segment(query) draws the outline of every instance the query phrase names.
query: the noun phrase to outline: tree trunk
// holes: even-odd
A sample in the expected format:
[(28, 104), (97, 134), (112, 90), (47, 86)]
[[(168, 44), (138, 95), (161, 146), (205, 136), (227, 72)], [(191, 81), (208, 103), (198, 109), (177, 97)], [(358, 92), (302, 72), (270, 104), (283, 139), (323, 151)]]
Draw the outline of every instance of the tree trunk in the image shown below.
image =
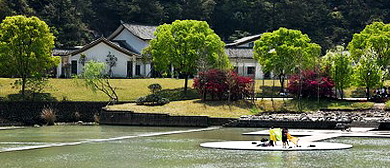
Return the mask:
[(366, 87), (366, 97), (368, 101), (369, 99), (370, 90), (369, 87)]
[(265, 85), (265, 80), (264, 75), (263, 73), (262, 87), (262, 100), (264, 100), (265, 94), (265, 87), (264, 89)]
[(284, 93), (284, 84), (285, 78), (284, 74), (280, 74), (279, 77), (280, 82), (281, 86), (281, 88), (280, 93)]
[(206, 97), (207, 95), (205, 87), (203, 85), (203, 90), (202, 88), (203, 92), (203, 96), (202, 97), (203, 101), (206, 101)]
[(185, 80), (184, 93), (186, 96), (187, 92), (188, 78), (190, 76), (187, 74), (185, 76)]
[(22, 78), (22, 96), (24, 100), (25, 98), (25, 93), (26, 81), (27, 79), (24, 75)]
[(273, 97), (274, 97), (273, 93), (274, 94), (275, 78), (273, 75), (272, 80), (273, 83), (272, 88), (271, 99), (273, 110), (276, 111), (276, 110)]

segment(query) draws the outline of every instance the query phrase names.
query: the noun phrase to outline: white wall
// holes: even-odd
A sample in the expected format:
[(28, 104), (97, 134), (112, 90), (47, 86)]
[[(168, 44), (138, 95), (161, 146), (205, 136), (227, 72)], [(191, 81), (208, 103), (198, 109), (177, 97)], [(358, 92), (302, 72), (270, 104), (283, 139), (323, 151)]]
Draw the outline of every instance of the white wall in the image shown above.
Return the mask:
[[(81, 73), (82, 71), (83, 65), (79, 63), (80, 55), (85, 53), (86, 57), (86, 61), (94, 60), (94, 61), (107, 63), (106, 62), (106, 58), (110, 51), (111, 55), (115, 55), (118, 59), (116, 66), (115, 65), (112, 69), (113, 75), (115, 77), (126, 77), (127, 75), (127, 61), (131, 61), (134, 59), (133, 58), (113, 48), (102, 42), (85, 51), (77, 55), (73, 56), (72, 56), (71, 60), (73, 61), (77, 60), (78, 64), (77, 69), (77, 74)], [(109, 67), (108, 66), (107, 69), (107, 73), (109, 69)]]
[(62, 59), (60, 59), (60, 63), (57, 65), (56, 70), (57, 68), (57, 72), (56, 76), (57, 78), (61, 76), (60, 75), (62, 74), (62, 68), (63, 64), (62, 61), (61, 63)]
[(230, 62), (233, 66), (238, 68), (238, 74), (242, 76), (249, 76), (247, 70), (248, 67), (255, 67), (255, 79), (262, 79), (263, 77), (263, 73), (261, 69), (261, 67), (257, 61), (253, 59), (234, 59), (230, 58)]
[(135, 36), (129, 31), (127, 29), (123, 29), (113, 40), (124, 40), (138, 52), (141, 53), (143, 48), (147, 47), (148, 45), (148, 43), (142, 40)]

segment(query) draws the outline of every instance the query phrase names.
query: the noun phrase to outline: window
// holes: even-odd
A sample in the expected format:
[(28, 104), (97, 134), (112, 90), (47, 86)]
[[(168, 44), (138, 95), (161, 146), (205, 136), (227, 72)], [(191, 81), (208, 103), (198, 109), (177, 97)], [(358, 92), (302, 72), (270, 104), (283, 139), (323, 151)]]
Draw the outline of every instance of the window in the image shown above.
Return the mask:
[(252, 75), (255, 74), (255, 67), (247, 67), (247, 73), (248, 75)]
[(238, 74), (238, 67), (236, 66), (234, 66), (233, 71), (234, 72)]
[(139, 76), (141, 75), (141, 65), (136, 65), (136, 75)]
[(72, 60), (71, 63), (71, 74), (77, 74), (77, 60)]
[(254, 46), (254, 42), (250, 42), (248, 45), (248, 47), (253, 48)]

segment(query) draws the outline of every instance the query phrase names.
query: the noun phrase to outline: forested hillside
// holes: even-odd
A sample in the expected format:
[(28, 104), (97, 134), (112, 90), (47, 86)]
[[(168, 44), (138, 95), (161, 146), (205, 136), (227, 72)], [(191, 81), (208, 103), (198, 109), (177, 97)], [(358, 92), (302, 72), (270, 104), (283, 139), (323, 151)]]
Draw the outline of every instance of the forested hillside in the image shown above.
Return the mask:
[(280, 27), (286, 27), (292, 29), (298, 29), (309, 35), (312, 40), (322, 46), (324, 51), (338, 44), (347, 44), (351, 39), (354, 33), (360, 32), (365, 26), (373, 21), (389, 22), (390, 1), (386, 0), (0, 0), (0, 15), (1, 19), (11, 15), (21, 14), (29, 16), (37, 16), (50, 25), (56, 37), (56, 47), (64, 47), (85, 44), (97, 37), (108, 35), (119, 26), (121, 20), (125, 22), (154, 25), (171, 22), (178, 19), (194, 19), (207, 21), (219, 36), (227, 42), (246, 35), (276, 30)]

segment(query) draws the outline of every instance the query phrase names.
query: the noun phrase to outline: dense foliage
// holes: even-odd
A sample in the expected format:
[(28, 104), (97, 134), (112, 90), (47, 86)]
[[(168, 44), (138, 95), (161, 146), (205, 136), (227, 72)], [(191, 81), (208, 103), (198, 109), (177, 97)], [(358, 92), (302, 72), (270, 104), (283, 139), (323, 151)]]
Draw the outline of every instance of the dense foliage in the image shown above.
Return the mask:
[(372, 57), (373, 53), (365, 53), (360, 59), (360, 60), (356, 66), (355, 65), (354, 72), (355, 84), (358, 86), (362, 86), (366, 87), (366, 95), (367, 99), (370, 98), (370, 88), (380, 86), (384, 83), (381, 82), (382, 77), (382, 73), (383, 73), (380, 66), (376, 63), (376, 60)]
[(344, 47), (340, 46), (338, 46), (334, 49), (329, 50), (325, 56), (321, 58), (321, 62), (323, 70), (327, 71), (327, 73), (333, 80), (335, 84), (337, 91), (343, 100), (344, 94), (343, 90), (352, 85), (352, 79), (353, 71), (352, 62), (349, 55), (347, 51), (344, 50)]
[(224, 51), (224, 44), (218, 35), (216, 35), (206, 22), (193, 20), (177, 20), (170, 24), (165, 24), (158, 26), (155, 32), (156, 38), (151, 40), (149, 46), (144, 49), (143, 54), (150, 54), (153, 62), (156, 68), (161, 71), (165, 70), (169, 71), (170, 64), (174, 67), (176, 71), (185, 77), (184, 91), (186, 94), (187, 89), (188, 77), (195, 74), (198, 70), (203, 69), (215, 68), (224, 69), (230, 67), (229, 59), (228, 58)]
[(322, 76), (321, 73), (318, 73), (312, 70), (305, 70), (300, 73), (295, 74), (291, 76), (288, 86), (288, 92), (296, 96), (302, 95), (300, 96), (302, 97), (311, 97), (313, 98), (318, 96), (323, 97), (330, 97), (333, 95), (332, 88), (335, 86), (333, 81), (328, 77), (326, 76)]
[(238, 38), (245, 34), (257, 34), (278, 29), (280, 26), (300, 30), (309, 35), (314, 42), (322, 46), (323, 52), (335, 45), (347, 44), (352, 38), (353, 34), (361, 31), (366, 25), (376, 21), (390, 22), (390, 1), (364, 0), (345, 0), (341, 1), (329, 0), (287, 0), (283, 1), (275, 0), (59, 0), (0, 0), (0, 20), (11, 15), (20, 14), (30, 16), (35, 15), (49, 24), (52, 29), (58, 32), (56, 46), (62, 46), (83, 45), (94, 37), (107, 36), (117, 28), (121, 19), (125, 22), (158, 25), (164, 23), (170, 23), (178, 19), (182, 20), (187, 19), (203, 20), (208, 22), (218, 35), (225, 40)]
[(152, 94), (148, 95), (144, 97), (140, 97), (136, 100), (136, 104), (139, 105), (152, 105), (150, 106), (159, 105), (164, 105), (169, 103), (170, 102), (169, 99), (165, 98), (164, 98), (161, 96), (157, 94)]
[(259, 63), (262, 67), (264, 72), (273, 72), (279, 78), (281, 87), (281, 92), (284, 92), (284, 82), (286, 75), (291, 74), (300, 69), (305, 69), (310, 68), (314, 66), (316, 61), (320, 57), (321, 48), (318, 44), (312, 43), (310, 39), (307, 35), (303, 34), (298, 30), (294, 30), (283, 28), (281, 28), (271, 33), (264, 33), (259, 40), (255, 41), (254, 52), (254, 57)]
[(212, 69), (206, 72), (199, 72), (198, 75), (199, 77), (194, 78), (193, 86), (202, 96), (204, 101), (206, 99), (207, 95), (211, 96), (211, 99), (217, 98), (220, 99), (225, 99), (236, 100), (241, 99), (246, 97), (250, 97), (252, 92), (251, 88), (253, 81), (251, 78), (238, 76), (237, 74), (231, 71), (227, 71)]
[(155, 94), (157, 92), (162, 90), (162, 86), (160, 84), (156, 83), (152, 84), (151, 83), (148, 87), (148, 89), (153, 93), (151, 94)]
[[(364, 30), (357, 34), (354, 34), (352, 41), (348, 45), (348, 49), (351, 53), (351, 55), (355, 62), (359, 62), (364, 55), (368, 56), (373, 58), (375, 62), (382, 70), (385, 74), (388, 71), (390, 63), (390, 24), (385, 24), (382, 22), (375, 22), (366, 26)], [(386, 77), (386, 74), (381, 77)], [(384, 79), (381, 80), (384, 81)]]
[(59, 63), (59, 59), (54, 57), (51, 55), (54, 44), (54, 37), (47, 24), (43, 21), (36, 17), (27, 17), (18, 15), (18, 16), (7, 17), (0, 23), (0, 75), (6, 75), (21, 78), (21, 92), (24, 97), (25, 93), (26, 85), (29, 84), (27, 79), (33, 82), (32, 78), (39, 80), (43, 78), (47, 71), (54, 67)]

